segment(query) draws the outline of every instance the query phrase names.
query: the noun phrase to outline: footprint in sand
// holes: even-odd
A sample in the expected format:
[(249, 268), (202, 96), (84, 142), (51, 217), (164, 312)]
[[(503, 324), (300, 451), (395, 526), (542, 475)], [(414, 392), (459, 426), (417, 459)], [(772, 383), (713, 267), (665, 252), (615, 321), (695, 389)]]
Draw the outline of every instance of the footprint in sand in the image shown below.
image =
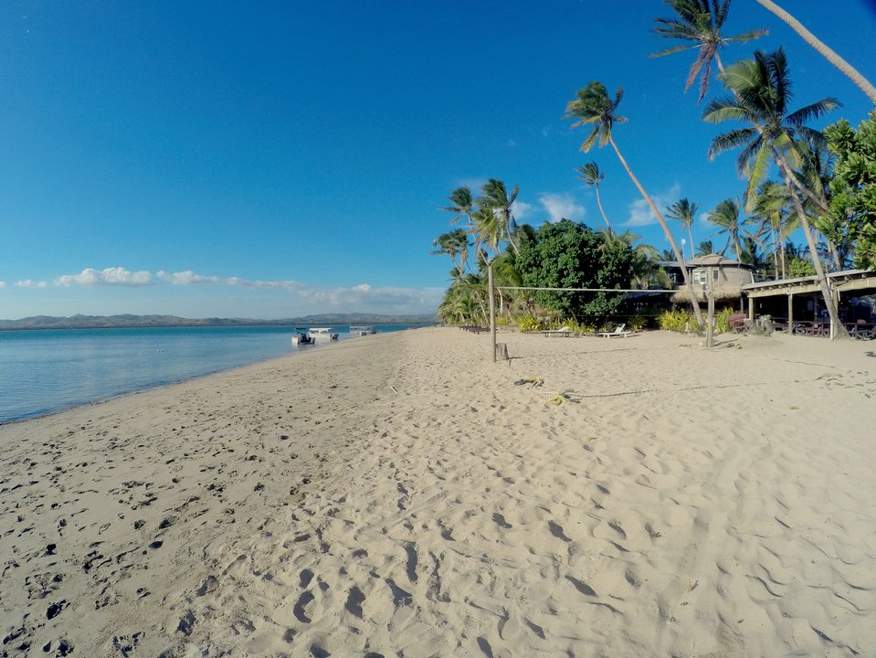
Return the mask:
[(509, 529), (513, 527), (510, 523), (508, 523), (503, 515), (495, 512), (492, 516), (492, 520), (503, 529)]
[(566, 535), (562, 526), (553, 521), (548, 521), (548, 527), (550, 531), (553, 536), (560, 539), (565, 542), (571, 542), (572, 540)]

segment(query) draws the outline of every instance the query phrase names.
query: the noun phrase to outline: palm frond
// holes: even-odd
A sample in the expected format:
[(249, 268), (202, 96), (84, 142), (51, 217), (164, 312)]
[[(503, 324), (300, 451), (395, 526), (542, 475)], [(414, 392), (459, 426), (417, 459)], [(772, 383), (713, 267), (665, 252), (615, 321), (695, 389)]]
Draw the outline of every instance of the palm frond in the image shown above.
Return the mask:
[(758, 29), (736, 35), (725, 37), (724, 40), (727, 43), (746, 43), (768, 35), (769, 31), (765, 29)]
[(649, 58), (657, 58), (666, 56), (689, 50), (692, 50), (700, 47), (698, 43), (691, 45), (682, 45), (655, 52), (649, 54)]
[(715, 137), (710, 144), (708, 152), (709, 159), (713, 159), (717, 155), (724, 152), (744, 145), (757, 137), (756, 130), (749, 128), (744, 128), (731, 131)]
[(818, 118), (842, 105), (836, 98), (828, 97), (815, 102), (800, 108), (785, 117), (785, 122), (793, 126), (801, 126), (811, 120)]

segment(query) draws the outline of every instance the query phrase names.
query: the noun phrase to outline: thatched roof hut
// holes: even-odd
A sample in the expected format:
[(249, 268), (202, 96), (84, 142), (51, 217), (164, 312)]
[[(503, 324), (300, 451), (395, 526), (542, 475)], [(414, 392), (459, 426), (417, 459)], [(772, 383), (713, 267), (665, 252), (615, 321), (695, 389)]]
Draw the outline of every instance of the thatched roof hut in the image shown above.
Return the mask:
[[(719, 302), (738, 301), (742, 295), (742, 285), (753, 282), (753, 272), (751, 266), (725, 257), (721, 255), (713, 253), (695, 258), (685, 263), (690, 276), (695, 295), (700, 303), (706, 303), (706, 285), (710, 285), (713, 292), (714, 299)], [(682, 284), (670, 299), (675, 303), (689, 303), (689, 294)]]

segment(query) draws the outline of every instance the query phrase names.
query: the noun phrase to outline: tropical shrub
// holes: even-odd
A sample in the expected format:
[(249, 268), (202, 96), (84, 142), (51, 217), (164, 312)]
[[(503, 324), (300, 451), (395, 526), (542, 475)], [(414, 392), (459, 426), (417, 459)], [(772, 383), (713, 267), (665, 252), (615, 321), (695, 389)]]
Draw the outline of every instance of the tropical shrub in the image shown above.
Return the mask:
[(517, 318), (518, 329), (522, 332), (527, 332), (538, 331), (540, 328), (540, 324), (538, 320), (531, 315), (524, 315)]
[(635, 316), (629, 319), (627, 323), (627, 328), (633, 331), (640, 331), (646, 328), (647, 324), (647, 319), (641, 316)]
[(670, 331), (683, 332), (689, 331), (697, 325), (695, 318), (691, 312), (677, 309), (665, 311), (658, 316), (658, 325), (661, 329)]
[(815, 275), (816, 273), (813, 263), (808, 259), (797, 257), (793, 257), (790, 262), (788, 270), (790, 278), (796, 278)]
[(715, 329), (716, 333), (726, 333), (732, 330), (730, 320), (736, 312), (731, 308), (728, 307), (723, 309), (715, 315)]

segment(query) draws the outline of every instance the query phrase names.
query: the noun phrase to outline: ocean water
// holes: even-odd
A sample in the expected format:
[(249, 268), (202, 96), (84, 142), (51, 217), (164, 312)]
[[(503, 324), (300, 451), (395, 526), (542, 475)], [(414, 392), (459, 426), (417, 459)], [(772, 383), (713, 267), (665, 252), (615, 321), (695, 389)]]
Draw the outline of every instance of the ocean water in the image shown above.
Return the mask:
[[(186, 327), (0, 331), (0, 423), (45, 414), (68, 407), (227, 369), (294, 352), (320, 348), (309, 346), (293, 347), (290, 341), (296, 327)], [(414, 325), (374, 325), (379, 333), (409, 328)], [(332, 327), (341, 340), (351, 339), (347, 326)]]

